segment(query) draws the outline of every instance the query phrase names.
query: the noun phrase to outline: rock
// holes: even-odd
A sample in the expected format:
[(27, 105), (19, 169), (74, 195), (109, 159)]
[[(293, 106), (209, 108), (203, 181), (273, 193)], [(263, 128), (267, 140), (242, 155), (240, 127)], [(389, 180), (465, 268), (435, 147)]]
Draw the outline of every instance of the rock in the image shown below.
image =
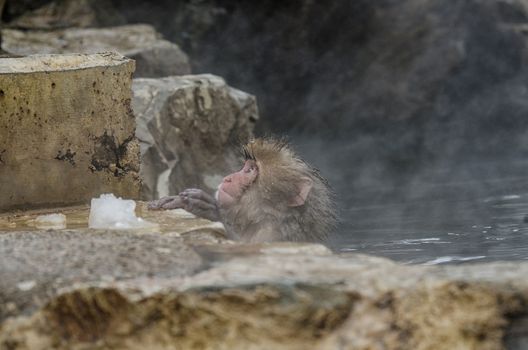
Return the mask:
[[(132, 232), (76, 230), (0, 233), (0, 291), (0, 349), (82, 349), (87, 348), (176, 349), (395, 349), (500, 349), (521, 350), (527, 339), (525, 330), (528, 299), (528, 263), (501, 263), (449, 266), (404, 266), (385, 259), (355, 254), (335, 255), (320, 245), (288, 243), (251, 245), (228, 243), (193, 246), (191, 236), (186, 240), (164, 233), (139, 234)], [(160, 225), (172, 217), (171, 211), (154, 212)]]
[[(225, 241), (225, 230), (221, 224), (198, 218), (184, 210), (150, 211), (144, 202), (136, 202), (136, 215), (147, 221), (156, 223), (146, 228), (121, 230), (99, 229), (88, 229), (91, 208), (84, 206), (62, 207), (0, 214), (0, 307), (0, 323), (8, 317), (24, 313), (30, 313), (43, 306), (49, 296), (57, 293), (61, 289), (76, 283), (125, 280), (142, 276), (146, 278), (155, 276), (162, 277), (186, 276), (202, 268), (207, 263), (190, 247), (198, 244), (203, 251), (208, 245)], [(65, 217), (67, 226), (60, 230), (41, 227), (40, 218), (53, 216)]]
[(0, 193), (0, 210), (17, 207), (30, 207), (85, 202), (104, 192), (112, 192), (119, 196), (130, 198), (138, 197), (140, 188), (138, 143), (134, 135), (135, 121), (130, 105), (131, 76), (134, 69), (133, 61), (122, 56), (110, 53), (90, 55), (75, 54), (65, 55), (39, 55), (22, 58), (6, 58), (0, 60)]
[[(74, 283), (122, 280), (141, 277), (148, 278), (153, 276), (162, 277), (184, 276), (199, 269), (202, 264), (201, 258), (187, 245), (183, 243), (183, 239), (168, 236), (147, 234), (139, 235), (131, 231), (124, 232), (116, 231), (78, 229), (57, 231), (21, 231), (0, 234), (1, 252), (0, 260), (2, 267), (0, 274), (2, 285), (0, 292), (0, 321), (15, 313), (6, 308), (5, 299), (16, 306), (17, 314), (30, 313), (40, 307), (44, 306), (50, 294), (56, 294), (62, 288), (70, 287)], [(23, 287), (32, 286), (31, 290)]]
[(3, 40), (2, 48), (11, 54), (22, 55), (58, 53), (94, 53), (108, 51), (116, 51), (137, 61), (135, 77), (160, 77), (164, 76), (189, 74), (191, 69), (188, 57), (177, 45), (162, 39), (152, 26), (139, 24), (107, 28), (95, 29), (80, 29), (76, 28), (50, 31), (25, 31), (5, 28), (2, 32)]
[(2, 14), (2, 18), (6, 23), (18, 17), (27, 12), (33, 11), (40, 7), (44, 6), (46, 4), (51, 2), (53, 0), (5, 0), (5, 4), (4, 13)]
[(241, 91), (227, 86), (223, 79), (212, 75), (197, 75), (195, 76), (169, 77), (160, 79), (135, 79), (133, 83), (133, 97), (132, 106), (137, 119), (136, 135), (140, 141), (142, 160), (141, 176), (143, 180), (142, 198), (151, 199), (171, 194), (176, 194), (185, 188), (198, 187), (214, 191), (224, 176), (241, 165), (238, 145), (248, 140), (258, 117), (256, 102), (254, 97)]
[(10, 19), (9, 24), (12, 27), (27, 29), (52, 29), (72, 27), (87, 27), (112, 26), (124, 24), (125, 20), (113, 5), (111, 0), (57, 0), (53, 1), (31, 0), (8, 0), (8, 12), (6, 16)]

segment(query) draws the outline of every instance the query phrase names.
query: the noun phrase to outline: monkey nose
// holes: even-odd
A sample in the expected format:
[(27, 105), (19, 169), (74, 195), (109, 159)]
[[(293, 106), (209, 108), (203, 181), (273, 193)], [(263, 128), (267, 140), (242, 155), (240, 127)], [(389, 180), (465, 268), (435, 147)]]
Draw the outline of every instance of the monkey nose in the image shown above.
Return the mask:
[(223, 180), (223, 182), (230, 182), (228, 183), (232, 182), (232, 179), (229, 175), (227, 178), (226, 176)]

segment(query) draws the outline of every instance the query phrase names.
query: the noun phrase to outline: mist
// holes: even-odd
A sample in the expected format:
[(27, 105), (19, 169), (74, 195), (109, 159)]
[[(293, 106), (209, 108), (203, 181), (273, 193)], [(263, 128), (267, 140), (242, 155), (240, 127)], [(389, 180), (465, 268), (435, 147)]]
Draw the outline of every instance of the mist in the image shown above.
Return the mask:
[[(523, 177), (526, 170), (528, 107), (526, 40), (522, 25), (528, 20), (524, 2), (482, 1), (458, 1), (447, 4), (441, 1), (410, 1), (340, 1), (327, 4), (304, 1), (247, 3), (236, 1), (201, 1), (180, 2), (176, 5), (160, 2), (165, 14), (150, 10), (154, 18), (144, 17), (146, 10), (140, 6), (125, 13), (129, 21), (147, 21), (155, 25), (164, 35), (180, 44), (191, 55), (194, 72), (212, 72), (223, 76), (233, 85), (257, 96), (261, 118), (256, 134), (279, 134), (288, 136), (306, 159), (319, 167), (335, 188), (347, 223), (346, 208), (377, 203), (410, 201), (418, 199), (457, 196), (464, 200), (476, 200), (504, 192), (502, 179), (512, 179), (511, 192), (519, 189), (515, 179)], [(438, 221), (456, 214), (456, 210), (431, 205), (423, 220)], [(170, 15), (167, 6), (174, 9), (174, 15)]]

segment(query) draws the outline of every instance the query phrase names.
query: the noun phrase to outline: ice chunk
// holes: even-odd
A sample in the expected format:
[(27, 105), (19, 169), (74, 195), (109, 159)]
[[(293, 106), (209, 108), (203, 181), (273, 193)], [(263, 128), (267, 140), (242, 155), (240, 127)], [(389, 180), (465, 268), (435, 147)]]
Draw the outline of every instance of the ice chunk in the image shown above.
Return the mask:
[(132, 200), (124, 200), (120, 198), (116, 198), (113, 194), (103, 194), (98, 198), (93, 198), (91, 201), (91, 207), (89, 217), (89, 228), (108, 229), (125, 229), (148, 228), (156, 228), (158, 225), (144, 220), (141, 218), (136, 217), (135, 212), (136, 203)]
[(36, 281), (32, 280), (27, 280), (29, 281), (24, 281), (17, 284), (17, 288), (22, 291), (28, 291), (32, 289), (36, 286)]
[(66, 215), (59, 213), (56, 214), (51, 214), (38, 216), (35, 220), (34, 223), (37, 228), (44, 229), (66, 229)]

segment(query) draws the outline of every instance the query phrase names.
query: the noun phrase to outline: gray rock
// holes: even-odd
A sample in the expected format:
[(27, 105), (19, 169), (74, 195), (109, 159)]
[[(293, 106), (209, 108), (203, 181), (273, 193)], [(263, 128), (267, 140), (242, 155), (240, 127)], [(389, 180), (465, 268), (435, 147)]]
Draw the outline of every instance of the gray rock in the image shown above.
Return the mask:
[(141, 235), (133, 232), (90, 230), (43, 231), (4, 233), (0, 234), (0, 278), (2, 285), (0, 292), (0, 320), (11, 315), (29, 313), (45, 303), (49, 295), (55, 293), (62, 288), (69, 287), (76, 283), (87, 282), (113, 281), (141, 277), (149, 278), (153, 276), (164, 277), (183, 276), (195, 271), (202, 265), (201, 259), (190, 247), (183, 243), (183, 239), (159, 235), (145, 234)]
[(142, 160), (141, 176), (143, 180), (142, 198), (151, 199), (170, 194), (176, 194), (185, 188), (198, 187), (214, 191), (224, 176), (241, 165), (238, 145), (248, 140), (258, 117), (255, 97), (230, 87), (221, 78), (211, 75), (193, 75), (158, 79), (135, 79), (133, 85), (133, 96), (132, 107), (137, 119), (136, 135), (140, 141)]
[(135, 120), (130, 105), (133, 61), (115, 53), (100, 54), (38, 55), (21, 58), (0, 58), (0, 194), (0, 210), (17, 207), (29, 207), (79, 203), (105, 192), (113, 192), (117, 195), (134, 198), (138, 197), (140, 188), (139, 171), (139, 146), (134, 134)]
[(12, 29), (3, 29), (2, 34), (3, 39), (2, 48), (11, 54), (22, 55), (58, 53), (93, 53), (109, 51), (115, 51), (136, 61), (135, 77), (160, 77), (164, 76), (189, 74), (191, 69), (188, 57), (177, 45), (162, 39), (161, 35), (151, 26), (138, 24), (107, 28), (95, 29), (81, 29), (77, 28), (49, 31), (27, 31)]
[[(146, 209), (146, 203), (138, 202), (135, 211), (138, 216), (151, 223), (157, 223), (148, 228), (123, 230), (88, 229), (89, 206), (64, 207), (49, 209), (37, 209), (28, 211), (0, 214), (0, 322), (9, 317), (24, 314), (30, 314), (46, 304), (50, 297), (75, 284), (124, 281), (129, 279), (159, 277), (165, 278), (186, 276), (204, 268), (207, 263), (190, 246), (222, 242), (225, 236), (225, 232), (221, 224), (198, 218), (182, 210), (162, 211), (151, 211)], [(66, 217), (66, 227), (60, 230), (46, 228), (36, 220), (39, 216), (60, 213)]]
[(53, 29), (71, 27), (84, 27), (113, 26), (124, 24), (125, 20), (113, 5), (111, 0), (57, 0), (53, 1), (31, 0), (7, 0), (9, 12), (6, 16), (10, 19), (9, 24), (12, 27), (27, 29)]

